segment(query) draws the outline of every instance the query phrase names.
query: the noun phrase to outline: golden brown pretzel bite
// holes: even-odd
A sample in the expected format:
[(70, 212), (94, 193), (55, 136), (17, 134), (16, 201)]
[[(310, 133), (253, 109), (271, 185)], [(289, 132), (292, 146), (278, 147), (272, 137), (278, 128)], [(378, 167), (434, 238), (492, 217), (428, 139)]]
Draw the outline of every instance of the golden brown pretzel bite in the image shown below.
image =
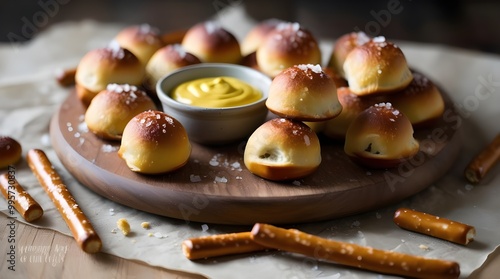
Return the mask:
[(476, 184), (478, 183), (500, 159), (500, 134), (498, 134), (491, 143), (486, 146), (469, 164), (466, 168), (464, 172), (466, 179), (470, 182)]
[(371, 248), (350, 243), (346, 243), (327, 239), (308, 234), (294, 229), (284, 229), (265, 224), (256, 223), (251, 232), (252, 238), (255, 242), (264, 246), (294, 253), (302, 254), (317, 259), (332, 261), (339, 264), (382, 273), (389, 274), (400, 275), (405, 277), (424, 278), (458, 278), (460, 271), (459, 264), (455, 262), (428, 258), (395, 252)]
[(82, 250), (88, 253), (98, 253), (101, 249), (102, 243), (100, 238), (90, 222), (80, 208), (62, 180), (43, 151), (38, 149), (30, 149), (27, 155), (27, 160), (30, 167), (40, 183), (62, 216)]
[(459, 244), (466, 245), (471, 241), (472, 241), (475, 235), (475, 228), (471, 226), (444, 218), (413, 210), (406, 208), (400, 208), (395, 213), (394, 218), (394, 222), (401, 228), (431, 236), (450, 241)]
[(2, 193), (9, 203), (13, 201), (13, 206), (27, 222), (32, 222), (40, 218), (43, 214), (43, 210), (37, 201), (33, 199), (29, 193), (25, 191), (15, 178), (7, 173), (0, 175), (0, 189)]
[(254, 242), (251, 237), (250, 232), (242, 232), (240, 233), (233, 233), (193, 238), (186, 240), (182, 243), (182, 249), (185, 256), (191, 260), (227, 255), (245, 253), (255, 251), (264, 250), (267, 248)]

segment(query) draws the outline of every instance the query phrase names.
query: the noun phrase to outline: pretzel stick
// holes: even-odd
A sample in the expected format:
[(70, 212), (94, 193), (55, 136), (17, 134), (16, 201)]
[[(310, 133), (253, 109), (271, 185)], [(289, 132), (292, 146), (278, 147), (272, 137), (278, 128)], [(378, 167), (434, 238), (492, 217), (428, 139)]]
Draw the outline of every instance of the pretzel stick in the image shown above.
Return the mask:
[(271, 225), (256, 223), (251, 231), (253, 240), (261, 245), (289, 252), (302, 254), (316, 259), (320, 259), (335, 262), (339, 264), (358, 268), (388, 274), (392, 274), (406, 277), (423, 278), (458, 278), (460, 271), (459, 263), (449, 261), (427, 258), (390, 251), (382, 250), (322, 238), (293, 229), (284, 229), (275, 227)]
[(56, 73), (56, 79), (60, 86), (67, 87), (75, 84), (76, 67), (74, 68), (67, 69), (61, 70), (62, 71)]
[(475, 184), (479, 183), (490, 170), (500, 159), (500, 134), (498, 134), (491, 143), (486, 146), (469, 164), (465, 169), (464, 174), (467, 180), (471, 183)]
[(32, 149), (27, 153), (27, 160), (30, 167), (40, 183), (62, 216), (82, 250), (88, 253), (96, 253), (100, 251), (102, 243), (100, 238), (83, 212), (80, 208), (45, 154), (42, 150)]
[(7, 173), (0, 175), (0, 189), (3, 195), (7, 200), (8, 202), (13, 201), (13, 206), (21, 215), (27, 222), (32, 222), (40, 218), (43, 214), (43, 210), (37, 201), (33, 199), (29, 193), (25, 191), (15, 178)]
[(242, 232), (240, 233), (234, 233), (217, 235), (194, 238), (186, 240), (182, 243), (182, 249), (185, 256), (190, 260), (213, 257), (227, 255), (244, 253), (262, 250), (267, 248), (254, 242), (251, 237), (250, 232)]
[(395, 213), (394, 218), (394, 222), (401, 228), (416, 232), (435, 237), (456, 243), (466, 245), (473, 240), (476, 232), (474, 227), (472, 226), (457, 222), (444, 218), (413, 210), (406, 208), (400, 208)]

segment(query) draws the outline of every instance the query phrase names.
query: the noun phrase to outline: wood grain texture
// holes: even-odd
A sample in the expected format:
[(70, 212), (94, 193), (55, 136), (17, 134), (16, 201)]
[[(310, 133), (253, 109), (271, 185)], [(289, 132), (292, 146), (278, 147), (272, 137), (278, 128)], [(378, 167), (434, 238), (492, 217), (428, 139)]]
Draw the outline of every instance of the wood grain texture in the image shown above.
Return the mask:
[[(460, 141), (457, 130), (457, 114), (448, 107), (443, 118), (429, 128), (416, 130), (415, 136), (421, 143), (422, 150), (411, 160), (393, 169), (383, 170), (371, 170), (356, 165), (345, 155), (342, 144), (322, 138), (322, 162), (319, 169), (312, 175), (298, 181), (280, 182), (267, 181), (250, 173), (243, 164), (244, 141), (224, 146), (205, 146), (194, 143), (191, 157), (187, 165), (175, 172), (162, 175), (142, 175), (130, 171), (123, 160), (117, 156), (118, 142), (111, 142), (100, 139), (85, 129), (83, 118), (86, 109), (72, 92), (52, 119), (50, 130), (53, 146), (64, 166), (84, 185), (99, 194), (118, 203), (151, 213), (191, 221), (230, 224), (253, 224), (257, 222), (279, 224), (318, 221), (364, 212), (400, 201), (426, 188), (442, 176), (454, 162), (460, 148)], [(197, 182), (191, 178), (200, 178)]]
[[(15, 221), (16, 227), (16, 260), (15, 271), (8, 270), (8, 261), (2, 260), (0, 264), (0, 272), (2, 278), (18, 279), (31, 278), (94, 278), (98, 279), (119, 278), (132, 278), (201, 279), (206, 277), (198, 275), (151, 266), (144, 263), (125, 259), (112, 255), (104, 253), (90, 254), (83, 252), (73, 238), (48, 229), (40, 229)], [(8, 225), (12, 219), (0, 213), (0, 251), (7, 251)], [(5, 259), (1, 255), (0, 259)]]

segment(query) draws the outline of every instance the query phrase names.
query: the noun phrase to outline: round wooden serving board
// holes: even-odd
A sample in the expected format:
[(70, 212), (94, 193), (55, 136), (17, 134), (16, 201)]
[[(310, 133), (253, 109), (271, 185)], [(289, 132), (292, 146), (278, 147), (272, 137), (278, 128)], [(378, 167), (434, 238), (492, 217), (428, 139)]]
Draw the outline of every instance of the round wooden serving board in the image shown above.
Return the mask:
[(448, 105), (444, 116), (434, 126), (415, 132), (415, 136), (421, 143), (421, 152), (411, 160), (394, 169), (380, 170), (367, 169), (353, 163), (344, 153), (343, 144), (322, 139), (322, 163), (317, 171), (304, 179), (279, 183), (265, 180), (250, 173), (245, 167), (243, 161), (244, 141), (224, 146), (205, 146), (194, 143), (191, 157), (187, 165), (175, 172), (162, 175), (143, 175), (132, 172), (117, 154), (119, 142), (103, 141), (87, 130), (83, 118), (85, 110), (73, 91), (52, 119), (50, 129), (53, 146), (59, 158), (71, 174), (84, 185), (100, 195), (118, 203), (150, 213), (191, 221), (210, 223), (250, 225), (259, 222), (277, 224), (319, 221), (364, 212), (400, 201), (426, 188), (442, 176), (452, 166), (460, 147), (460, 140), (456, 129), (458, 116)]

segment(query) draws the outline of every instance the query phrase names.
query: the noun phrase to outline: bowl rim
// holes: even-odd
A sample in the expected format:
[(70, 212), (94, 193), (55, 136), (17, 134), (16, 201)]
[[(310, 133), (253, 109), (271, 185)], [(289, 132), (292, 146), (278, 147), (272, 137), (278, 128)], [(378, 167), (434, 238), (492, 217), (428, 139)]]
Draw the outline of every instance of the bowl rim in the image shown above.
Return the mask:
[[(162, 103), (174, 108), (185, 111), (200, 111), (209, 112), (213, 111), (215, 112), (239, 110), (245, 108), (257, 106), (263, 103), (265, 103), (268, 97), (269, 90), (272, 80), (270, 77), (255, 69), (245, 66), (236, 64), (224, 63), (199, 63), (201, 64), (188, 65), (175, 70), (165, 75), (159, 79), (156, 85), (156, 95)], [(179, 102), (173, 99), (167, 91), (163, 90), (163, 86), (166, 81), (174, 76), (184, 74), (189, 71), (198, 70), (205, 70), (209, 68), (221, 69), (222, 68), (248, 72), (251, 76), (255, 76), (268, 83), (266, 90), (261, 90), (262, 96), (260, 99), (251, 103), (237, 106), (214, 108), (203, 107), (195, 106)], [(215, 75), (206, 75), (206, 77), (216, 77), (221, 75), (213, 74)], [(186, 79), (185, 81), (196, 79), (197, 78)], [(226, 76), (233, 76), (229, 74)], [(256, 87), (253, 83), (252, 86)]]

